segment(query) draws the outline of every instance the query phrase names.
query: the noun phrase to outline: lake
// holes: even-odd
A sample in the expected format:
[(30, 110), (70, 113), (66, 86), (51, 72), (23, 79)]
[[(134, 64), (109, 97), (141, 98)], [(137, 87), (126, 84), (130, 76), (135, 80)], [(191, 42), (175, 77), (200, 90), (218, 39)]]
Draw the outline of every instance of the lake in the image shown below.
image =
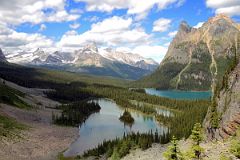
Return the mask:
[(187, 99), (191, 100), (196, 99), (208, 99), (210, 98), (212, 94), (211, 95), (211, 91), (186, 91), (170, 90), (159, 90), (152, 88), (146, 88), (145, 90), (147, 94), (154, 95), (162, 97), (170, 98), (175, 99)]
[(66, 156), (74, 156), (83, 154), (87, 150), (91, 149), (95, 147), (100, 143), (101, 143), (105, 140), (111, 140), (117, 137), (123, 137), (124, 133), (136, 132), (143, 133), (148, 133), (151, 129), (154, 133), (157, 129), (160, 135), (168, 132), (168, 128), (164, 126), (159, 124), (155, 119), (155, 118), (151, 116), (147, 116), (137, 112), (130, 111), (132, 116), (135, 120), (133, 126), (124, 125), (119, 119), (120, 115), (123, 115), (124, 109), (120, 107), (113, 101), (106, 99), (100, 99), (95, 101), (101, 106), (100, 112), (91, 115), (81, 127), (79, 127), (79, 137), (76, 141), (71, 144), (69, 148), (64, 154)]

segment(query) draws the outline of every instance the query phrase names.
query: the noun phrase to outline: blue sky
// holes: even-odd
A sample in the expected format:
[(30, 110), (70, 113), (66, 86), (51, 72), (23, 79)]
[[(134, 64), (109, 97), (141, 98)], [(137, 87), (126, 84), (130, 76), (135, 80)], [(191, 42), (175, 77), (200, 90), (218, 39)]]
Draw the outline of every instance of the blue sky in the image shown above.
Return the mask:
[(238, 22), (240, 21), (240, 0), (198, 0), (196, 1), (190, 0), (96, 0), (9, 0), (7, 1), (0, 1), (0, 38), (0, 46), (6, 52), (16, 52), (22, 50), (34, 50), (37, 48), (42, 48), (47, 51), (51, 52), (55, 50), (62, 50), (70, 51), (78, 49), (88, 43), (96, 42), (99, 48), (110, 47), (124, 51), (128, 51), (139, 54), (145, 57), (149, 57), (159, 61), (163, 58), (167, 50), (169, 44), (178, 29), (179, 23), (183, 20), (187, 21), (192, 27), (205, 21), (216, 14), (223, 13), (228, 15)]

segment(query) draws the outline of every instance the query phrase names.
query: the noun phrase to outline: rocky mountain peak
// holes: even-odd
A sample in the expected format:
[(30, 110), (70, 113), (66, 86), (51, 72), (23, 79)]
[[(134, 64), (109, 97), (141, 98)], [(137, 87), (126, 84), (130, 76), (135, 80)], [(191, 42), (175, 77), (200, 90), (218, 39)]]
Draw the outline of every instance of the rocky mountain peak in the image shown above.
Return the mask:
[(97, 46), (95, 42), (91, 43), (90, 43), (84, 46), (83, 49), (83, 53), (97, 53), (98, 51), (98, 50)]
[(41, 49), (41, 48), (37, 48), (33, 53), (33, 55), (42, 55), (46, 53)]
[(183, 32), (187, 33), (191, 32), (192, 28), (190, 25), (189, 27), (189, 25), (186, 21), (182, 21), (180, 24), (179, 28), (179, 32)]
[[(195, 29), (191, 27), (184, 21), (180, 24), (178, 33), (170, 44), (167, 52), (164, 58), (159, 67), (153, 74), (146, 78), (138, 82), (148, 84), (148, 80), (152, 82), (148, 87), (153, 87), (163, 89), (168, 89), (197, 90), (210, 90), (213, 80), (221, 80), (221, 78), (224, 74), (230, 62), (240, 51), (240, 36), (239, 25), (231, 20), (230, 18), (222, 14), (209, 19), (208, 21), (204, 23), (202, 27)], [(158, 83), (162, 81), (162, 84)], [(191, 82), (190, 86), (188, 82)], [(224, 67), (219, 67), (224, 65)]]
[(219, 21), (219, 20), (222, 21), (223, 20), (228, 22), (229, 23), (234, 23), (232, 19), (226, 15), (224, 14), (219, 14), (214, 17), (208, 18), (210, 19), (206, 22), (209, 23), (215, 23)]
[(182, 21), (179, 26), (179, 28), (177, 34), (174, 39), (173, 43), (177, 42), (175, 41), (180, 41), (185, 38), (187, 34), (191, 32), (193, 28), (190, 26), (189, 25), (186, 21)]
[(0, 61), (6, 61), (5, 55), (4, 55), (2, 50), (1, 49), (0, 47)]

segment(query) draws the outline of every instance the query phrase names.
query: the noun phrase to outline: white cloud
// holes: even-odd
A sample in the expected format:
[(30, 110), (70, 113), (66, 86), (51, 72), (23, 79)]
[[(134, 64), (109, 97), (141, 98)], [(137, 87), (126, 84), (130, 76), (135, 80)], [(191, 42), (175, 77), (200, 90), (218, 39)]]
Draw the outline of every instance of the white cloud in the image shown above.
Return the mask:
[(77, 29), (81, 26), (80, 25), (79, 23), (75, 23), (71, 24), (68, 26), (72, 29)]
[(240, 0), (206, 0), (206, 3), (207, 7), (214, 9), (216, 14), (224, 13), (225, 14), (230, 15), (228, 16), (240, 15)]
[(43, 31), (47, 29), (45, 28), (47, 28), (45, 24), (41, 24), (39, 30), (39, 31)]
[(171, 20), (169, 19), (163, 18), (161, 18), (157, 20), (153, 23), (153, 31), (158, 32), (164, 32), (168, 30), (170, 26)]
[(3, 25), (0, 25), (0, 48), (3, 48), (9, 52), (14, 52), (18, 50), (31, 50), (37, 48), (44, 48), (48, 49), (54, 47), (54, 42), (50, 39), (45, 36), (38, 33), (30, 34), (25, 33), (21, 32), (17, 32)]
[(89, 11), (95, 11), (110, 12), (114, 10), (115, 9), (126, 9), (128, 10), (127, 13), (132, 15), (134, 14), (138, 15), (138, 19), (144, 18), (153, 7), (154, 6), (156, 5), (159, 11), (160, 10), (164, 9), (171, 5), (176, 4), (174, 5), (179, 6), (183, 4), (185, 0), (143, 0), (145, 1), (137, 0), (74, 0), (77, 2), (86, 2), (87, 4), (86, 9)]
[(132, 50), (133, 53), (137, 53), (144, 57), (148, 58), (152, 58), (158, 62), (161, 62), (165, 55), (167, 51), (167, 47), (163, 46), (153, 45), (141, 45), (143, 46), (138, 46)]
[(107, 32), (121, 31), (127, 30), (131, 25), (132, 24), (132, 20), (131, 18), (125, 19), (124, 19), (120, 17), (114, 16), (114, 17), (107, 19), (103, 20), (105, 21), (99, 22), (97, 23), (92, 25), (91, 27), (91, 31), (96, 33)]
[(2, 22), (6, 24), (15, 25), (16, 25), (27, 22), (34, 24), (37, 24), (45, 22), (54, 22), (71, 21), (75, 20), (81, 16), (78, 14), (74, 14), (68, 13), (65, 9), (65, 0), (8, 0), (6, 1), (0, 1), (0, 22)]
[(91, 16), (90, 18), (86, 18), (85, 20), (91, 22), (97, 22), (99, 19), (99, 17), (95, 16)]
[(174, 37), (177, 33), (179, 31), (171, 31), (173, 32), (169, 32), (168, 35), (170, 37)]
[(201, 26), (205, 23), (203, 22), (199, 22), (199, 23), (192, 27), (197, 28), (203, 27)]
[(58, 41), (58, 46), (64, 48), (78, 48), (87, 43), (91, 42), (95, 42), (99, 45), (104, 46), (113, 46), (115, 47), (120, 46), (124, 47), (125, 46), (133, 46), (147, 44), (151, 43), (151, 35), (149, 35), (141, 28), (131, 28), (132, 23), (132, 19), (130, 18), (124, 19), (126, 18), (118, 17), (114, 16), (114, 17), (109, 18), (97, 23), (92, 25), (90, 30), (87, 31), (81, 34), (67, 34), (63, 35), (60, 41), (59, 43)]

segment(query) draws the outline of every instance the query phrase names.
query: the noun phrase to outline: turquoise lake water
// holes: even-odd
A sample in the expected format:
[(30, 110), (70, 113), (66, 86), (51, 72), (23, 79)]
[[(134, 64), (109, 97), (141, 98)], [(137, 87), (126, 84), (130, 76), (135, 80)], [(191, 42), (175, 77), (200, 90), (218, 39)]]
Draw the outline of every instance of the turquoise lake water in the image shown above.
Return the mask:
[[(162, 135), (170, 130), (163, 125), (158, 123), (153, 116), (147, 116), (142, 114), (138, 112), (130, 111), (132, 116), (135, 120), (133, 126), (128, 126), (123, 123), (119, 120), (120, 115), (123, 115), (124, 109), (120, 107), (113, 101), (106, 99), (99, 99), (95, 100), (101, 107), (100, 112), (91, 115), (82, 126), (79, 127), (79, 137), (76, 141), (72, 143), (68, 150), (63, 154), (66, 156), (74, 156), (83, 154), (87, 150), (91, 149), (95, 147), (100, 143), (101, 143), (105, 140), (109, 140), (114, 139), (117, 137), (122, 137), (124, 133), (136, 132), (145, 133), (150, 131), (150, 130), (154, 131), (157, 129), (160, 135)], [(149, 88), (145, 89), (147, 94), (176, 99), (207, 99), (211, 97), (211, 92), (194, 92), (188, 91), (164, 90), (159, 90)], [(173, 115), (170, 111), (158, 108), (156, 108), (159, 115), (163, 115), (168, 117)]]
[(157, 90), (153, 88), (146, 88), (145, 90), (147, 94), (154, 95), (162, 97), (170, 98), (175, 99), (191, 99), (189, 100), (198, 99), (208, 99), (210, 98), (212, 94), (211, 95), (211, 91), (201, 91), (197, 92), (193, 91), (185, 91), (169, 90)]

